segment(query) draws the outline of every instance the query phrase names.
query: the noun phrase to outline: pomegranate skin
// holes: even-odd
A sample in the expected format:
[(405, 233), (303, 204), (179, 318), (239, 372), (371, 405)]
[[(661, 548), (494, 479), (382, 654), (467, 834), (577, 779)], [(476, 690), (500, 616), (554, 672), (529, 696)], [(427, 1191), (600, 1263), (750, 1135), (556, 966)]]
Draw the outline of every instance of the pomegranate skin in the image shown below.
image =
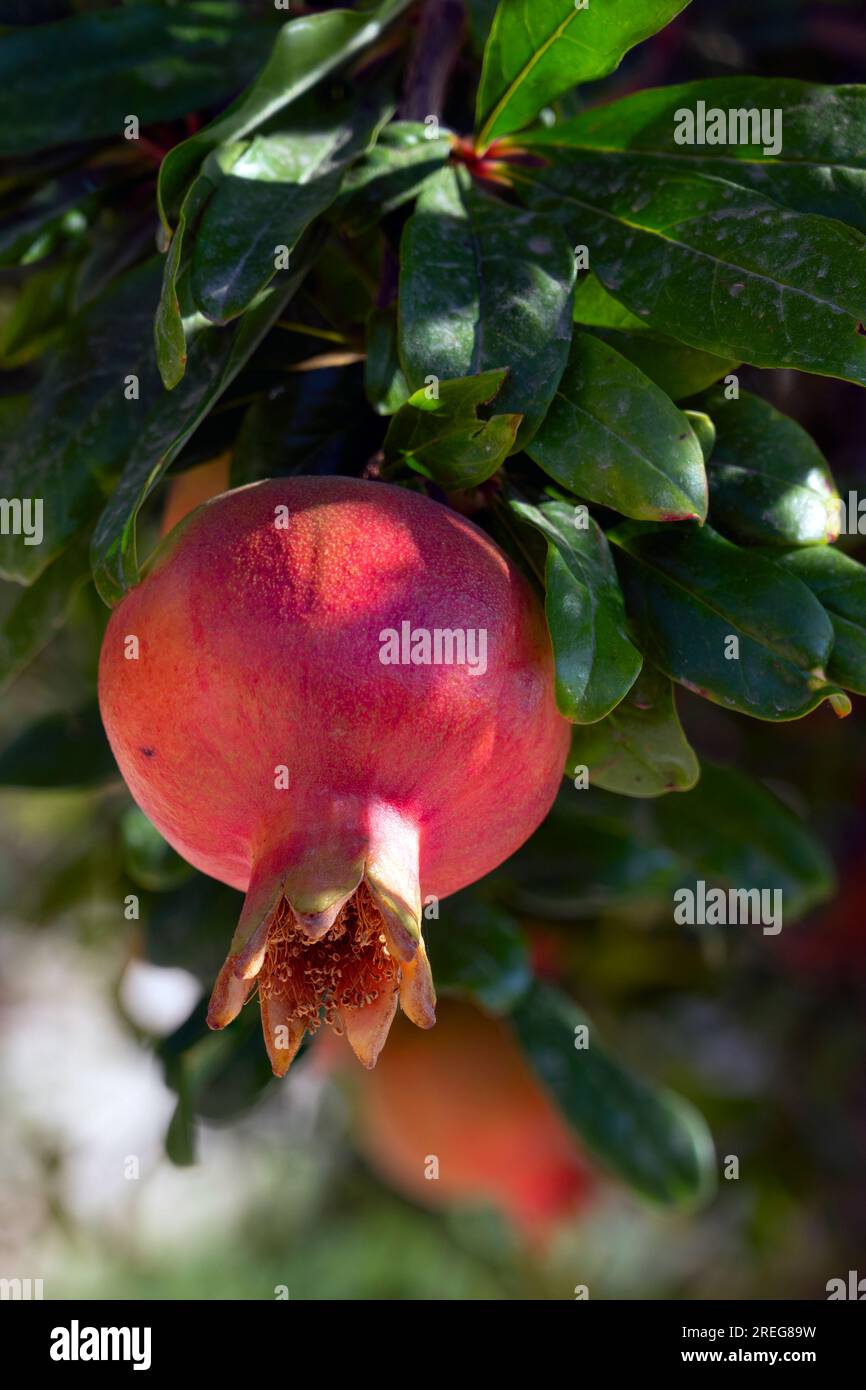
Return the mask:
[[(518, 848), (543, 819), (557, 791), (568, 747), (569, 726), (555, 708), (552, 655), (541, 608), (524, 580), (488, 537), (462, 516), (407, 489), (353, 479), (304, 477), (263, 482), (222, 495), (194, 511), (165, 540), (141, 583), (126, 595), (108, 623), (100, 659), (99, 702), (111, 748), (134, 799), (173, 847), (201, 871), (248, 893), (213, 1022), (220, 1027), (237, 1011), (239, 995), (261, 967), (274, 914), (282, 901), (312, 943), (323, 939), (363, 880), (383, 915), (392, 952), (411, 973), (424, 897), (442, 898), (488, 873)], [(460, 630), (486, 634), (486, 663), (475, 646), (476, 664), (382, 664), (383, 634), (402, 633), (407, 622), (411, 631)]]

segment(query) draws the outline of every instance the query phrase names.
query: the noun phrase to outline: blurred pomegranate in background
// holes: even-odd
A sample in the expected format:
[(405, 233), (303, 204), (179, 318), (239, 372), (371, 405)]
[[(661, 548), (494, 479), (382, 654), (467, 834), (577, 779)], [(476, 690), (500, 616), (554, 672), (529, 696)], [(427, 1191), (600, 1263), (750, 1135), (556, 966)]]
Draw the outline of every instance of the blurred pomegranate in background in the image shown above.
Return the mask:
[(227, 452), (218, 457), (190, 469), (174, 477), (170, 476), (160, 528), (160, 536), (165, 536), (196, 507), (227, 490), (229, 486), (231, 454)]
[(464, 1002), (441, 1000), (434, 1032), (423, 1035), (399, 1018), (375, 1071), (355, 1076), (360, 1148), (378, 1173), (403, 1194), (436, 1210), (458, 1202), (484, 1202), (498, 1207), (528, 1241), (545, 1241), (559, 1224), (588, 1203), (597, 1185), (573, 1136), (524, 1061), (506, 1025)]

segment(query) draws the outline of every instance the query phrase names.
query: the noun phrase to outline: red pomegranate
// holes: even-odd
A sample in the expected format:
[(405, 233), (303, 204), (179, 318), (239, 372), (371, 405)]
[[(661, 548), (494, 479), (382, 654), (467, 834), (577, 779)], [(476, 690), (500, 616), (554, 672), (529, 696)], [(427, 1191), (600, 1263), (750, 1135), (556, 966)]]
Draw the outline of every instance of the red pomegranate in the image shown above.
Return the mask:
[(460, 1201), (486, 1201), (502, 1210), (528, 1239), (542, 1241), (560, 1221), (585, 1204), (597, 1186), (575, 1139), (526, 1064), (507, 1026), (468, 1004), (451, 999), (441, 1002), (435, 1034), (428, 1040), (398, 1024), (374, 1074), (360, 1076), (356, 1092), (360, 1145), (376, 1170), (397, 1189), (423, 1205), (438, 1208)]
[(465, 518), (417, 493), (380, 483), (350, 479), (302, 477), (264, 482), (221, 495), (193, 512), (163, 541), (142, 581), (113, 612), (103, 643), (99, 683), (102, 716), (115, 757), (135, 800), (172, 846), (197, 868), (247, 893), (240, 920), (211, 999), (208, 1023), (219, 1029), (235, 1018), (257, 981), (266, 1043), (275, 1073), (284, 1074), (303, 1039), (324, 1020), (345, 1033), (361, 1062), (373, 1066), (398, 1004), (419, 1027), (433, 1026), (435, 998), (420, 929), (425, 899), (444, 897), (486, 874), (518, 848), (546, 815), (562, 775), (570, 729), (554, 705), (551, 651), (542, 613), (529, 587), (491, 540)]

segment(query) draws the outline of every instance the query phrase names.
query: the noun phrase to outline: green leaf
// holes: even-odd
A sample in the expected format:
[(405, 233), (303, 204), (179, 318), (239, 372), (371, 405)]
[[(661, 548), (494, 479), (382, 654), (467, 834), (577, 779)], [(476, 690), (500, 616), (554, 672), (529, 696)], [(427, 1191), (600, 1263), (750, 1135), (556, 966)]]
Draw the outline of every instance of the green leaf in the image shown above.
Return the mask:
[(9, 316), (3, 324), (0, 336), (0, 364), (5, 368), (22, 364), (39, 355), (62, 329), (71, 309), (73, 293), (78, 266), (74, 260), (67, 260), (51, 266), (32, 275), (25, 281)]
[(699, 786), (682, 797), (668, 798), (654, 804), (658, 822), (666, 843), (681, 857), (684, 876), (704, 879), (708, 886), (781, 890), (785, 923), (789, 924), (832, 895), (835, 875), (825, 850), (807, 828), (777, 797), (758, 782), (735, 770), (704, 762)]
[(184, 1161), (190, 1143), (187, 1131), (193, 1131), (197, 1117), (222, 1122), (234, 1119), (255, 1104), (264, 1088), (274, 1081), (261, 1037), (259, 1010), (255, 1007), (243, 1010), (230, 1029), (217, 1033), (209, 1031), (206, 1024), (206, 1001), (202, 1001), (174, 1034), (160, 1042), (157, 1052), (164, 1062), (166, 1083), (180, 1095), (179, 1110), (183, 1117), (184, 1135), (178, 1141), (179, 1158), (173, 1161)]
[[(184, 968), (194, 974), (209, 991), (223, 962), (236, 926), (243, 900), (238, 892), (200, 873), (195, 873), (176, 888), (143, 896), (143, 946), (147, 960), (159, 966)], [(200, 1036), (207, 1036), (205, 1025)]]
[(174, 147), (163, 161), (159, 176), (158, 197), (161, 214), (167, 226), (177, 215), (185, 192), (198, 166), (216, 146), (249, 135), (361, 49), (374, 42), (393, 19), (406, 9), (411, 0), (382, 0), (378, 5), (351, 10), (339, 9), (299, 17), (282, 25), (266, 64), (250, 87), (222, 114), (189, 139)]
[[(23, 546), (17, 536), (0, 534), (0, 574), (30, 584), (100, 507), (140, 434), (149, 409), (163, 396), (153, 352), (152, 323), (161, 266), (156, 256), (114, 283), (108, 291), (70, 320), (62, 339), (45, 356), (41, 381), (24, 420), (7, 432), (2, 469), (2, 496), (44, 498), (44, 535), (41, 545)], [(126, 399), (125, 381), (137, 377), (139, 400)]]
[(411, 390), (424, 386), (429, 375), (448, 381), (506, 367), (510, 375), (496, 403), (503, 413), (520, 413), (524, 418), (517, 440), (524, 448), (542, 420), (566, 363), (571, 332), (574, 256), (561, 234), (550, 223), (480, 192), (461, 171), (449, 168), (428, 182), (405, 229), (401, 245), (400, 301), (400, 353)]
[(590, 727), (577, 727), (573, 732), (568, 766), (570, 776), (581, 766), (588, 768), (590, 783), (610, 791), (634, 797), (656, 797), (671, 791), (686, 791), (695, 785), (700, 774), (698, 761), (684, 734), (677, 714), (673, 686), (667, 677), (646, 663), (634, 685), (619, 705), (602, 721)]
[(213, 322), (225, 323), (242, 313), (275, 276), (277, 251), (293, 252), (305, 230), (336, 198), (345, 171), (372, 141), (385, 113), (358, 100), (343, 105), (306, 100), (291, 108), (277, 129), (256, 135), (246, 146), (235, 146), (235, 157), (223, 165), (223, 175), (207, 201), (196, 228), (191, 266), (191, 289), (195, 305)]
[(60, 176), (38, 181), (36, 192), (31, 193), (26, 189), (19, 190), (16, 202), (0, 220), (0, 265), (5, 266), (33, 264), (56, 252), (63, 243), (82, 236), (94, 211), (98, 207), (108, 182), (108, 173), (87, 164), (64, 172)]
[(603, 77), (617, 68), (627, 51), (662, 28), (687, 6), (688, 0), (608, 0), (592, 0), (578, 8), (574, 0), (500, 0), (485, 49), (476, 107), (477, 142), (481, 147), (528, 124), (542, 108), (575, 85)]
[(165, 1140), (165, 1152), (171, 1163), (178, 1167), (191, 1167), (197, 1162), (197, 1135), (194, 1111), (191, 1102), (188, 1083), (186, 1078), (185, 1059), (181, 1058), (176, 1060), (166, 1078), (167, 1083), (177, 1092), (178, 1100), (167, 1130)]
[(736, 360), (722, 357), (687, 346), (663, 335), (649, 332), (638, 334), (597, 329), (596, 334), (627, 359), (674, 401), (681, 401), (698, 393), (733, 371), (740, 364)]
[(82, 709), (46, 716), (29, 725), (0, 751), (0, 786), (23, 788), (85, 788), (119, 780), (119, 775), (104, 733), (96, 701)]
[(177, 226), (167, 252), (160, 298), (154, 320), (154, 338), (158, 365), (163, 384), (167, 390), (172, 390), (181, 380), (186, 369), (187, 348), (179, 283), (186, 249), (188, 262), (190, 253), (186, 247), (187, 232), (193, 232), (221, 174), (216, 163), (209, 158), (187, 192), (182, 205)]
[(835, 639), (827, 670), (829, 678), (845, 688), (859, 694), (866, 694), (866, 567), (835, 547), (790, 550), (777, 555), (778, 563), (808, 586), (827, 612), (833, 627)]
[(756, 192), (715, 177), (682, 171), (668, 172), (645, 157), (550, 150), (546, 168), (519, 176), (533, 206), (557, 219), (572, 239), (589, 245), (593, 268), (605, 288), (650, 326), (696, 348), (758, 366), (793, 368), (866, 384), (866, 336), (861, 330), (866, 308), (866, 237), (839, 222), (782, 208)]
[(3, 584), (0, 588), (0, 691), (7, 686), (47, 643), (64, 622), (74, 597), (89, 575), (86, 540), (79, 536), (25, 589), (14, 583)]
[(132, 806), (123, 815), (120, 825), (124, 869), (136, 885), (153, 892), (167, 891), (178, 887), (192, 877), (195, 872), (191, 865), (176, 853), (137, 806)]
[(846, 696), (823, 675), (834, 638), (829, 618), (806, 586), (754, 551), (740, 549), (708, 527), (624, 523), (607, 534), (616, 551), (628, 611), (647, 657), (672, 678), (714, 702), (761, 719), (776, 721), (802, 717), (828, 697), (842, 713), (851, 708)]
[(706, 515), (706, 479), (700, 446), (685, 417), (662, 391), (614, 349), (587, 333), (575, 333), (568, 362), (553, 403), (526, 452), (556, 481), (581, 496), (638, 519), (703, 519)]
[(438, 991), (470, 997), (488, 1011), (497, 1014), (508, 1013), (526, 991), (532, 980), (532, 971), (527, 942), (519, 923), (507, 910), (471, 891), (464, 891), (448, 898), (441, 910), (443, 920), (425, 929), (432, 971)]
[(128, 449), (121, 478), (97, 523), (91, 546), (91, 563), (97, 588), (106, 603), (113, 604), (140, 578), (136, 546), (136, 520), (141, 507), (171, 463), (273, 325), (303, 277), (307, 267), (301, 264), (292, 275), (276, 280), (253, 307), (228, 329), (214, 328), (203, 319), (187, 325), (189, 356), (185, 378), (170, 394), (160, 390), (154, 400), (139, 402), (145, 409), (132, 415), (139, 420), (134, 444)]
[(642, 803), (592, 787), (576, 789), (570, 785), (562, 789), (540, 830), (498, 871), (507, 900), (518, 912), (555, 920), (572, 921), (577, 918), (593, 918), (615, 907), (636, 907), (645, 912), (647, 905), (665, 906), (683, 875), (682, 862), (663, 842), (651, 813), (654, 803)]
[(501, 388), (506, 372), (486, 371), (476, 376), (439, 383), (437, 396), (429, 396), (426, 387), (414, 392), (393, 417), (383, 444), (386, 464), (407, 466), (429, 478), (446, 490), (471, 488), (483, 482), (499, 469), (514, 446), (521, 419), (521, 415), (494, 415), (487, 419), (478, 419), (477, 408), (490, 402)]
[(397, 320), (395, 310), (387, 308), (375, 308), (368, 317), (366, 328), (365, 388), (367, 397), (377, 414), (385, 416), (393, 415), (406, 401), (410, 393), (399, 360)]
[[(704, 80), (637, 92), (618, 101), (588, 110), (547, 130), (532, 131), (524, 138), (535, 147), (558, 146), (574, 149), (648, 154), (658, 168), (713, 174), (750, 188), (786, 207), (832, 217), (866, 230), (866, 86), (825, 86), (789, 79), (742, 76)], [(751, 122), (766, 110), (768, 138), (727, 141), (732, 131), (725, 129), (726, 142), (713, 144), (686, 136), (717, 136), (710, 111), (738, 113), (735, 136), (757, 134)], [(773, 153), (773, 112), (781, 112), (777, 132), (784, 138), (780, 151)], [(689, 128), (699, 109), (703, 102), (706, 119)]]
[[(566, 995), (548, 986), (536, 985), (519, 1004), (511, 1019), (527, 1059), (591, 1154), (643, 1197), (669, 1206), (692, 1207), (708, 1200), (715, 1188), (715, 1156), (712, 1139), (703, 1118), (685, 1099), (634, 1074), (609, 1055), (596, 1037), (595, 1025)], [(588, 1030), (588, 1046), (578, 1047), (582, 1028)]]
[[(552, 920), (572, 920), (620, 910), (671, 923), (676, 889), (699, 877), (716, 887), (782, 888), (785, 922), (791, 922), (833, 894), (833, 870), (824, 849), (807, 827), (765, 787), (744, 775), (704, 761), (697, 786), (678, 795), (643, 801), (599, 789), (564, 787), (543, 826), (499, 872), (500, 891), (517, 911)], [(592, 735), (605, 726), (596, 726), (585, 732)]]
[(555, 654), (557, 705), (568, 719), (587, 724), (601, 719), (622, 700), (640, 672), (642, 658), (627, 634), (623, 597), (604, 533), (583, 510), (564, 502), (543, 502), (537, 507), (516, 499), (510, 503), (515, 514), (543, 534), (548, 542), (545, 611)]
[(6, 33), (0, 51), (0, 156), (20, 156), (72, 142), (123, 136), (126, 116), (134, 113), (142, 126), (173, 119), (224, 100), (255, 72), (273, 39), (273, 23), (255, 19), (242, 4), (186, 4), (179, 8), (150, 5), (111, 9)]
[(375, 145), (347, 174), (334, 208), (334, 217), (352, 235), (358, 235), (378, 224), (384, 217), (416, 196), (430, 177), (441, 169), (450, 154), (451, 142), (447, 137), (428, 138), (431, 129), (419, 122), (392, 122), (384, 127)]
[(702, 398), (700, 405), (710, 413), (717, 429), (716, 445), (708, 469), (711, 519), (715, 529), (744, 544), (810, 545), (827, 543), (838, 533), (838, 495), (826, 460), (817, 445), (798, 423), (776, 410), (763, 399), (742, 390), (738, 399), (726, 399), (723, 391), (714, 391)]
[(714, 450), (717, 434), (715, 424), (708, 414), (702, 411), (687, 409), (683, 412), (688, 421), (700, 445), (705, 465), (709, 462)]
[(591, 271), (579, 276), (575, 291), (574, 322), (591, 327), (613, 348), (630, 361), (675, 401), (698, 393), (734, 369), (738, 362), (688, 347), (672, 338), (650, 329), (645, 322), (611, 295)]

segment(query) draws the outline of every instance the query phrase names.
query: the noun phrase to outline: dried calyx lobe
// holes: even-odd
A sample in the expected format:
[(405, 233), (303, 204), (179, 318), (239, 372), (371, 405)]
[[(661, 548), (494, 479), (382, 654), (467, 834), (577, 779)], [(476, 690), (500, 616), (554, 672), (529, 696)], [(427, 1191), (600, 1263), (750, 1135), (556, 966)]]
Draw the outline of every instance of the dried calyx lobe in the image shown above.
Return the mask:
[(257, 984), (265, 1042), (274, 1072), (283, 1076), (297, 1053), (306, 1032), (315, 1033), (323, 1023), (346, 1035), (358, 1058), (367, 1067), (374, 1066), (389, 1031), (398, 1003), (417, 1026), (428, 1028), (435, 1022), (435, 995), (415, 912), (403, 901), (397, 909), (393, 894), (378, 894), (365, 877), (347, 899), (320, 913), (296, 913), (283, 891), (242, 950), (229, 954), (213, 991), (208, 1016), (209, 1026), (221, 1029), (233, 1020)]

